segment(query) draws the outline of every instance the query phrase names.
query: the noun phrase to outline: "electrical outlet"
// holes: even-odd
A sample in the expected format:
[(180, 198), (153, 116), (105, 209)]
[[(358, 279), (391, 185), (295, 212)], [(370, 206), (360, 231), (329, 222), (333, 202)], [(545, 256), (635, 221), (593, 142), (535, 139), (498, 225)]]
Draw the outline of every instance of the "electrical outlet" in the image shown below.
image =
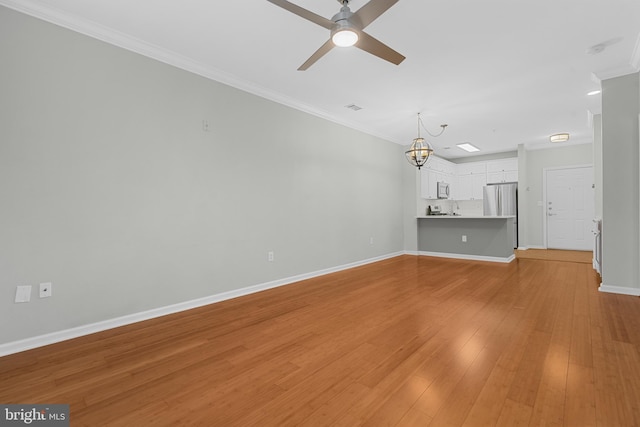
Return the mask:
[(205, 119), (203, 120), (202, 121), (202, 130), (205, 132), (209, 132), (210, 128), (209, 123), (209, 121)]
[(467, 242), (467, 237), (466, 235), (462, 235), (462, 242), (466, 242), (465, 243)]
[(39, 297), (42, 298), (51, 297), (52, 295), (52, 283), (48, 282), (46, 283), (40, 283), (39, 288)]
[(31, 285), (28, 285), (24, 286), (17, 286), (15, 298), (15, 302), (18, 303), (30, 302), (31, 293), (31, 289), (32, 287)]
[(268, 260), (269, 262), (273, 262), (274, 260), (274, 253), (273, 251), (269, 251), (267, 255)]

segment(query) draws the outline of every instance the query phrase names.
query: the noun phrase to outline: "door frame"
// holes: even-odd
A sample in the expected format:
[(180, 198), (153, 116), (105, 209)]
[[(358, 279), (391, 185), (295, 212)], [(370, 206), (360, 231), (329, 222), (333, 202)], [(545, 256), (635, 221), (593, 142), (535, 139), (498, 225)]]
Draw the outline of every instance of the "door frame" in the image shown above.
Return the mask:
[[(594, 164), (581, 164), (577, 165), (573, 165), (554, 167), (543, 167), (543, 182), (542, 186), (543, 204), (542, 214), (543, 218), (543, 245), (545, 249), (548, 249), (548, 245), (547, 224), (548, 220), (547, 209), (547, 173), (550, 171), (575, 169), (591, 167), (593, 172)], [(594, 209), (595, 207), (595, 199), (594, 202)], [(592, 182), (592, 186), (595, 184)]]

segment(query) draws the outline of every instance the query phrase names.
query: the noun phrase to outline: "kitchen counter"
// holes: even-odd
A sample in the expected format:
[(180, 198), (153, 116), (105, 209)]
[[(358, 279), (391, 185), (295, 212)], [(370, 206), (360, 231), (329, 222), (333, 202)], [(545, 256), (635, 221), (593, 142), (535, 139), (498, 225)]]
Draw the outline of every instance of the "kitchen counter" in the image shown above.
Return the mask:
[(420, 255), (478, 260), (498, 262), (510, 262), (515, 258), (514, 251), (514, 226), (515, 216), (447, 215), (417, 216), (418, 230), (418, 251)]
[(453, 219), (506, 219), (515, 218), (515, 216), (494, 216), (472, 215), (427, 215), (425, 216), (417, 216), (418, 219), (433, 219), (438, 218), (438, 219), (442, 218)]

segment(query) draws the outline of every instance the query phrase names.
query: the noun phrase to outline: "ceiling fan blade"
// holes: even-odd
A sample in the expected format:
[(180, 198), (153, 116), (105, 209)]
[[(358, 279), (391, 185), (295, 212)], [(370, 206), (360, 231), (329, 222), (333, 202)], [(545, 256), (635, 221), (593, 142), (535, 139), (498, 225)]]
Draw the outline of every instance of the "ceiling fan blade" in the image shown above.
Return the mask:
[(322, 45), (307, 61), (298, 68), (298, 71), (304, 71), (307, 69), (328, 52), (335, 46), (330, 38), (329, 40)]
[(315, 23), (327, 29), (331, 29), (334, 24), (334, 22), (288, 1), (284, 0), (266, 0), (303, 18)]
[(358, 19), (361, 29), (363, 29), (371, 23), (392, 6), (399, 1), (397, 0), (371, 0), (366, 4), (359, 9), (354, 13), (356, 19)]
[(390, 62), (396, 65), (400, 64), (405, 58), (404, 56), (389, 47), (363, 31), (360, 31), (359, 35), (359, 39), (355, 46), (382, 59)]

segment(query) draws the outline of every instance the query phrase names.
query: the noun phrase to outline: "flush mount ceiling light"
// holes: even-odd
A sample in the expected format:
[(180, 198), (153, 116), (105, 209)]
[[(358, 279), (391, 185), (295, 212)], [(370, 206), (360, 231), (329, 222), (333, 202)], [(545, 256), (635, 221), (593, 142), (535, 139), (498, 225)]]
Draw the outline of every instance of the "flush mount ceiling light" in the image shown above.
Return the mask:
[(589, 92), (588, 91), (587, 95), (590, 96), (596, 95), (601, 93), (601, 90), (594, 90)]
[(481, 150), (477, 147), (469, 143), (462, 143), (460, 144), (456, 144), (457, 147), (468, 152), (477, 152)]
[(570, 136), (569, 133), (557, 133), (559, 134), (554, 134), (549, 137), (550, 141), (553, 143), (565, 142), (568, 141)]

